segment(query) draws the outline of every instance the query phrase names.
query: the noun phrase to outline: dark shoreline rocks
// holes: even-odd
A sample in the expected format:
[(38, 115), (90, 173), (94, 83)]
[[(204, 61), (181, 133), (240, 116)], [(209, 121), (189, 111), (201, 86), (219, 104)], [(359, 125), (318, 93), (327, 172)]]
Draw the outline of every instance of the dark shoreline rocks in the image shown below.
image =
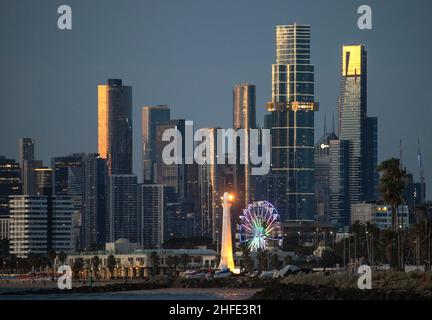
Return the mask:
[(11, 292), (13, 291), (4, 292), (0, 293), (0, 299), (2, 295), (33, 295), (56, 294), (90, 293), (105, 293), (123, 291), (152, 290), (168, 288), (201, 288), (205, 289), (216, 288), (227, 289), (231, 288), (242, 289), (259, 289), (279, 283), (277, 280), (269, 280), (249, 278), (213, 279), (214, 280), (200, 279), (194, 279), (172, 278), (168, 277), (161, 279), (151, 279), (139, 282), (117, 283), (105, 284), (107, 285), (73, 287), (71, 290), (61, 290), (57, 288), (44, 289), (30, 289)]
[(432, 290), (412, 291), (397, 289), (386, 289), (380, 288), (369, 290), (362, 290), (355, 288), (342, 288), (320, 285), (291, 284), (293, 283), (284, 284), (275, 279), (246, 278), (242, 277), (226, 279), (215, 279), (211, 280), (203, 279), (189, 279), (166, 277), (161, 278), (155, 278), (140, 282), (118, 283), (113, 283), (91, 287), (87, 286), (75, 287), (70, 290), (61, 290), (56, 288), (46, 289), (34, 289), (0, 293), (0, 300), (2, 295), (42, 295), (53, 294), (96, 293), (106, 293), (124, 291), (153, 290), (168, 288), (196, 288), (209, 289), (213, 288), (228, 289), (261, 289), (250, 298), (253, 300), (427, 300), (432, 301)]
[(413, 291), (389, 289), (380, 289), (362, 290), (354, 288), (340, 288), (324, 286), (315, 286), (295, 284), (281, 284), (279, 283), (272, 287), (268, 287), (258, 292), (251, 297), (252, 300), (427, 300), (432, 301), (432, 291), (414, 292)]

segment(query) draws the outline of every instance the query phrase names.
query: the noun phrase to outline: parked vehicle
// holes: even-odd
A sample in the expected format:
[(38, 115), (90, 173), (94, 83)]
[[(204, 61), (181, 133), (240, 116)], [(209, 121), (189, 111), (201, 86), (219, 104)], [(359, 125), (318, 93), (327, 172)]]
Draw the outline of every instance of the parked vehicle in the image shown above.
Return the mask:
[(184, 275), (185, 278), (188, 279), (202, 279), (206, 277), (206, 274), (202, 272), (195, 270), (187, 270)]
[(270, 271), (264, 271), (257, 277), (262, 278), (274, 278), (275, 276), (278, 272), (278, 270), (274, 270)]
[(225, 268), (219, 271), (216, 271), (214, 275), (214, 278), (227, 278), (231, 276), (231, 273), (229, 269), (227, 268)]
[(294, 265), (288, 265), (278, 271), (277, 277), (283, 277), (287, 276), (291, 274), (296, 274), (301, 271), (301, 268), (298, 267)]

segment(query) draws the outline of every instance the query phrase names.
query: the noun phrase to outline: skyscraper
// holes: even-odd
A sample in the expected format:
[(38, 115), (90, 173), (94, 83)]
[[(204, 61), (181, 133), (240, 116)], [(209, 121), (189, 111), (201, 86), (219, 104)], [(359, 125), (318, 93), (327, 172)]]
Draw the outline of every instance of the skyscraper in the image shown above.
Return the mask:
[(33, 170), (35, 167), (42, 166), (42, 162), (34, 162), (34, 140), (30, 138), (21, 138), (18, 142), (18, 151), (19, 157), (18, 161), (21, 169), (21, 175), (23, 191), (23, 194), (33, 194), (34, 190), (34, 181)]
[(328, 180), (329, 188), (329, 222), (341, 228), (348, 225), (350, 221), (349, 190), (349, 142), (345, 140), (336, 139), (330, 139), (328, 144), (329, 162), (329, 176)]
[(153, 182), (155, 181), (154, 173), (155, 169), (156, 155), (156, 128), (158, 123), (164, 122), (170, 120), (170, 111), (169, 107), (162, 105), (156, 106), (144, 106), (142, 109), (142, 159), (143, 181), (144, 183)]
[(244, 159), (249, 159), (249, 153), (250, 129), (256, 129), (256, 94), (255, 85), (249, 84), (238, 84), (234, 86), (233, 93), (233, 130), (245, 129), (245, 142), (243, 146), (243, 150), (240, 150), (241, 145), (237, 143), (237, 157), (235, 173), (236, 199), (235, 207), (233, 205), (233, 214), (239, 216), (243, 209), (246, 208), (253, 199), (254, 190), (253, 185), (253, 176), (251, 176), (251, 164), (248, 162), (244, 164), (240, 164), (240, 157), (243, 153)]
[(62, 251), (66, 253), (72, 251), (72, 224), (73, 202), (71, 198), (66, 196), (60, 196), (44, 195), (38, 196), (16, 195), (10, 198), (11, 215), (10, 220), (10, 243), (11, 253), (21, 258), (27, 257), (31, 254), (41, 254), (45, 255), (49, 250)]
[(53, 182), (54, 194), (59, 195), (82, 195), (82, 158), (84, 154), (72, 154), (72, 155), (61, 157), (55, 157), (51, 159), (51, 166), (53, 170)]
[(53, 191), (55, 195), (67, 195), (73, 198), (74, 206), (74, 211), (73, 215), (74, 227), (74, 237), (73, 242), (76, 249), (80, 249), (83, 248), (81, 240), (82, 236), (83, 210), (83, 166), (82, 161), (84, 154), (80, 153), (62, 157), (55, 157), (51, 159), (51, 164), (53, 171)]
[(108, 79), (108, 84), (104, 85), (98, 85), (98, 152), (103, 159), (107, 159), (108, 174), (128, 174), (132, 173), (132, 88), (129, 86), (123, 86), (121, 79)]
[(350, 204), (363, 201), (364, 174), (365, 170), (364, 163), (362, 162), (366, 147), (365, 131), (365, 127), (367, 108), (367, 57), (364, 45), (354, 45), (352, 46), (342, 46), (342, 66), (341, 89), (339, 104), (340, 139), (349, 141), (350, 157), (350, 169), (349, 194)]
[(145, 248), (156, 248), (161, 249), (163, 244), (168, 239), (168, 204), (176, 202), (175, 188), (156, 184), (140, 184), (138, 187), (138, 235), (140, 244)]
[[(174, 187), (179, 197), (179, 200), (185, 199), (187, 192), (187, 167), (185, 163), (185, 147), (186, 121), (181, 119), (176, 120), (171, 120), (157, 124), (156, 131), (156, 183)], [(163, 149), (171, 142), (163, 141), (162, 140), (163, 133), (169, 129), (174, 129), (181, 134), (181, 154), (182, 164), (165, 164), (163, 157)]]
[(208, 144), (209, 148), (206, 150), (210, 153), (205, 155), (210, 162), (199, 166), (198, 178), (199, 182), (199, 190), (201, 214), (201, 227), (203, 236), (210, 237), (215, 241), (219, 241), (222, 224), (222, 210), (220, 202), (221, 193), (220, 182), (222, 165), (217, 164), (217, 128), (204, 128), (210, 138)]
[(40, 160), (23, 160), (22, 174), (23, 190), (23, 194), (28, 195), (37, 195), (36, 184), (35, 170), (38, 168), (42, 168), (44, 163)]
[(108, 236), (109, 242), (114, 242), (119, 239), (124, 238), (135, 244), (138, 240), (137, 233), (138, 229), (137, 212), (137, 177), (131, 173), (127, 175), (113, 175), (109, 176), (108, 181), (108, 229), (109, 233)]
[(365, 178), (364, 201), (375, 201), (378, 197), (378, 192), (379, 174), (377, 170), (378, 162), (378, 122), (377, 117), (367, 117), (365, 126), (366, 142), (365, 161), (364, 159), (365, 169)]
[(98, 154), (90, 154), (82, 156), (83, 184), (83, 200), (82, 198), (83, 208), (82, 213), (81, 242), (83, 248), (93, 248), (96, 246), (103, 246), (106, 242), (107, 208), (107, 171), (106, 160), (101, 158)]
[(44, 167), (34, 168), (35, 186), (35, 193), (32, 195), (44, 195), (48, 196), (53, 194), (52, 177), (52, 170), (53, 169)]
[(9, 196), (14, 195), (19, 195), (22, 193), (21, 178), (21, 171), (19, 166), (17, 162), (13, 159), (7, 159), (4, 157), (0, 157), (0, 216), (9, 216)]
[(367, 53), (364, 45), (344, 45), (342, 48), (341, 90), (339, 100), (339, 138), (349, 142), (349, 201), (350, 205), (364, 201), (376, 200), (378, 175), (376, 168), (377, 164), (377, 118), (367, 118)]
[(34, 160), (34, 140), (30, 138), (21, 138), (18, 143), (19, 147), (19, 164), (22, 169), (23, 167), (24, 160)]
[(327, 222), (329, 215), (330, 209), (329, 198), (330, 156), (330, 141), (337, 139), (337, 137), (334, 132), (324, 132), (323, 136), (321, 137), (315, 145), (315, 152), (314, 156), (315, 168), (315, 195), (317, 221), (318, 220), (322, 222)]
[(272, 142), (272, 163), (270, 177), (270, 184), (273, 190), (269, 190), (271, 197), (270, 201), (274, 203), (280, 213), (282, 221), (293, 220), (314, 219), (314, 113), (318, 108), (318, 104), (314, 100), (314, 67), (310, 62), (310, 26), (295, 24), (276, 26), (276, 63), (272, 65), (272, 101), (267, 105), (270, 116), (266, 118), (266, 125), (271, 126)]

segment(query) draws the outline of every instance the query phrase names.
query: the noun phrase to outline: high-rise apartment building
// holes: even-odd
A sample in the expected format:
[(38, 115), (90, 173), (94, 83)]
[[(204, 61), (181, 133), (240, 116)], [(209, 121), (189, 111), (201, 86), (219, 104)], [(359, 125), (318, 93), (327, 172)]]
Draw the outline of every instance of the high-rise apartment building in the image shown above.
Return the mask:
[(165, 122), (170, 120), (170, 110), (168, 106), (162, 105), (155, 106), (144, 106), (142, 109), (142, 159), (143, 181), (144, 183), (153, 182), (155, 181), (155, 173), (156, 151), (157, 139), (156, 132), (157, 124)]
[(124, 86), (121, 79), (108, 79), (107, 85), (98, 85), (98, 152), (103, 159), (107, 159), (108, 171), (109, 174), (128, 174), (132, 173), (132, 88), (129, 86)]
[(329, 160), (329, 176), (328, 180), (329, 186), (329, 222), (341, 228), (350, 224), (349, 188), (349, 142), (344, 140), (336, 139), (331, 139), (328, 144)]
[(163, 244), (169, 237), (168, 230), (169, 226), (168, 207), (171, 204), (176, 202), (176, 196), (174, 188), (157, 184), (139, 184), (138, 189), (138, 236), (140, 244), (145, 248), (157, 249), (161, 249)]
[(127, 175), (112, 175), (108, 177), (108, 236), (109, 242), (114, 242), (121, 238), (126, 239), (133, 243), (139, 242), (137, 234), (138, 229), (137, 212), (137, 177), (131, 173)]
[(22, 193), (21, 176), (21, 171), (18, 163), (13, 159), (7, 159), (4, 157), (0, 157), (0, 217), (9, 215), (9, 195), (19, 195)]
[(65, 195), (72, 197), (75, 209), (73, 214), (74, 228), (74, 238), (73, 242), (76, 249), (80, 249), (84, 247), (81, 241), (82, 236), (83, 212), (83, 166), (82, 161), (84, 154), (80, 153), (62, 157), (55, 157), (51, 159), (52, 172), (53, 176), (53, 193), (58, 196)]
[(25, 258), (33, 254), (41, 254), (46, 255), (48, 251), (53, 250), (58, 253), (62, 251), (66, 253), (71, 252), (73, 248), (72, 243), (72, 224), (73, 202), (71, 198), (66, 196), (39, 196), (17, 195), (10, 197), (10, 206), (11, 210), (10, 219), (10, 253), (20, 258)]
[(2, 240), (9, 239), (10, 227), (10, 218), (8, 217), (0, 217), (0, 240)]
[(314, 196), (314, 111), (318, 110), (318, 105), (314, 100), (314, 66), (310, 62), (310, 26), (297, 24), (276, 26), (276, 63), (272, 65), (272, 99), (267, 108), (270, 113), (266, 118), (266, 126), (271, 127), (272, 141), (272, 165), (269, 179), (272, 190), (269, 190), (270, 198), (277, 208), (281, 216), (282, 221), (295, 220), (309, 220), (314, 218), (315, 201)]
[(98, 154), (89, 154), (83, 156), (82, 161), (83, 185), (82, 212), (81, 235), (82, 248), (90, 248), (101, 247), (106, 243), (107, 212), (107, 170), (106, 159), (101, 158)]
[[(186, 136), (186, 120), (170, 120), (162, 123), (158, 123), (156, 127), (156, 179), (155, 183), (174, 187), (180, 199), (185, 199), (187, 195), (187, 166), (185, 163), (185, 151), (186, 146), (185, 142)], [(172, 142), (168, 141), (163, 141), (162, 139), (164, 132), (169, 129), (173, 129), (180, 134), (179, 139), (181, 139), (181, 154), (178, 156), (181, 157), (181, 163), (179, 164), (174, 163), (170, 164), (166, 164), (163, 158), (163, 151), (166, 146)]]

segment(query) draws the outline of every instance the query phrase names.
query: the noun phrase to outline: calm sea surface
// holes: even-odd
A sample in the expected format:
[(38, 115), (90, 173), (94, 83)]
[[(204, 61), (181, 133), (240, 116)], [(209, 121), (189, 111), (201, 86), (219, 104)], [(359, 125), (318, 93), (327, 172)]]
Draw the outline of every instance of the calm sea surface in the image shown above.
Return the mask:
[[(173, 300), (241, 300), (250, 298), (253, 295), (254, 291), (244, 290), (236, 290), (216, 289), (208, 290), (204, 289), (201, 291), (197, 290), (177, 289), (165, 289), (163, 290), (154, 290), (150, 291), (146, 290), (123, 292), (102, 293), (84, 294), (80, 293), (68, 294), (37, 294), (15, 295), (0, 295), (0, 300), (91, 300)], [(16, 292), (16, 289), (0, 288), (0, 292)]]

